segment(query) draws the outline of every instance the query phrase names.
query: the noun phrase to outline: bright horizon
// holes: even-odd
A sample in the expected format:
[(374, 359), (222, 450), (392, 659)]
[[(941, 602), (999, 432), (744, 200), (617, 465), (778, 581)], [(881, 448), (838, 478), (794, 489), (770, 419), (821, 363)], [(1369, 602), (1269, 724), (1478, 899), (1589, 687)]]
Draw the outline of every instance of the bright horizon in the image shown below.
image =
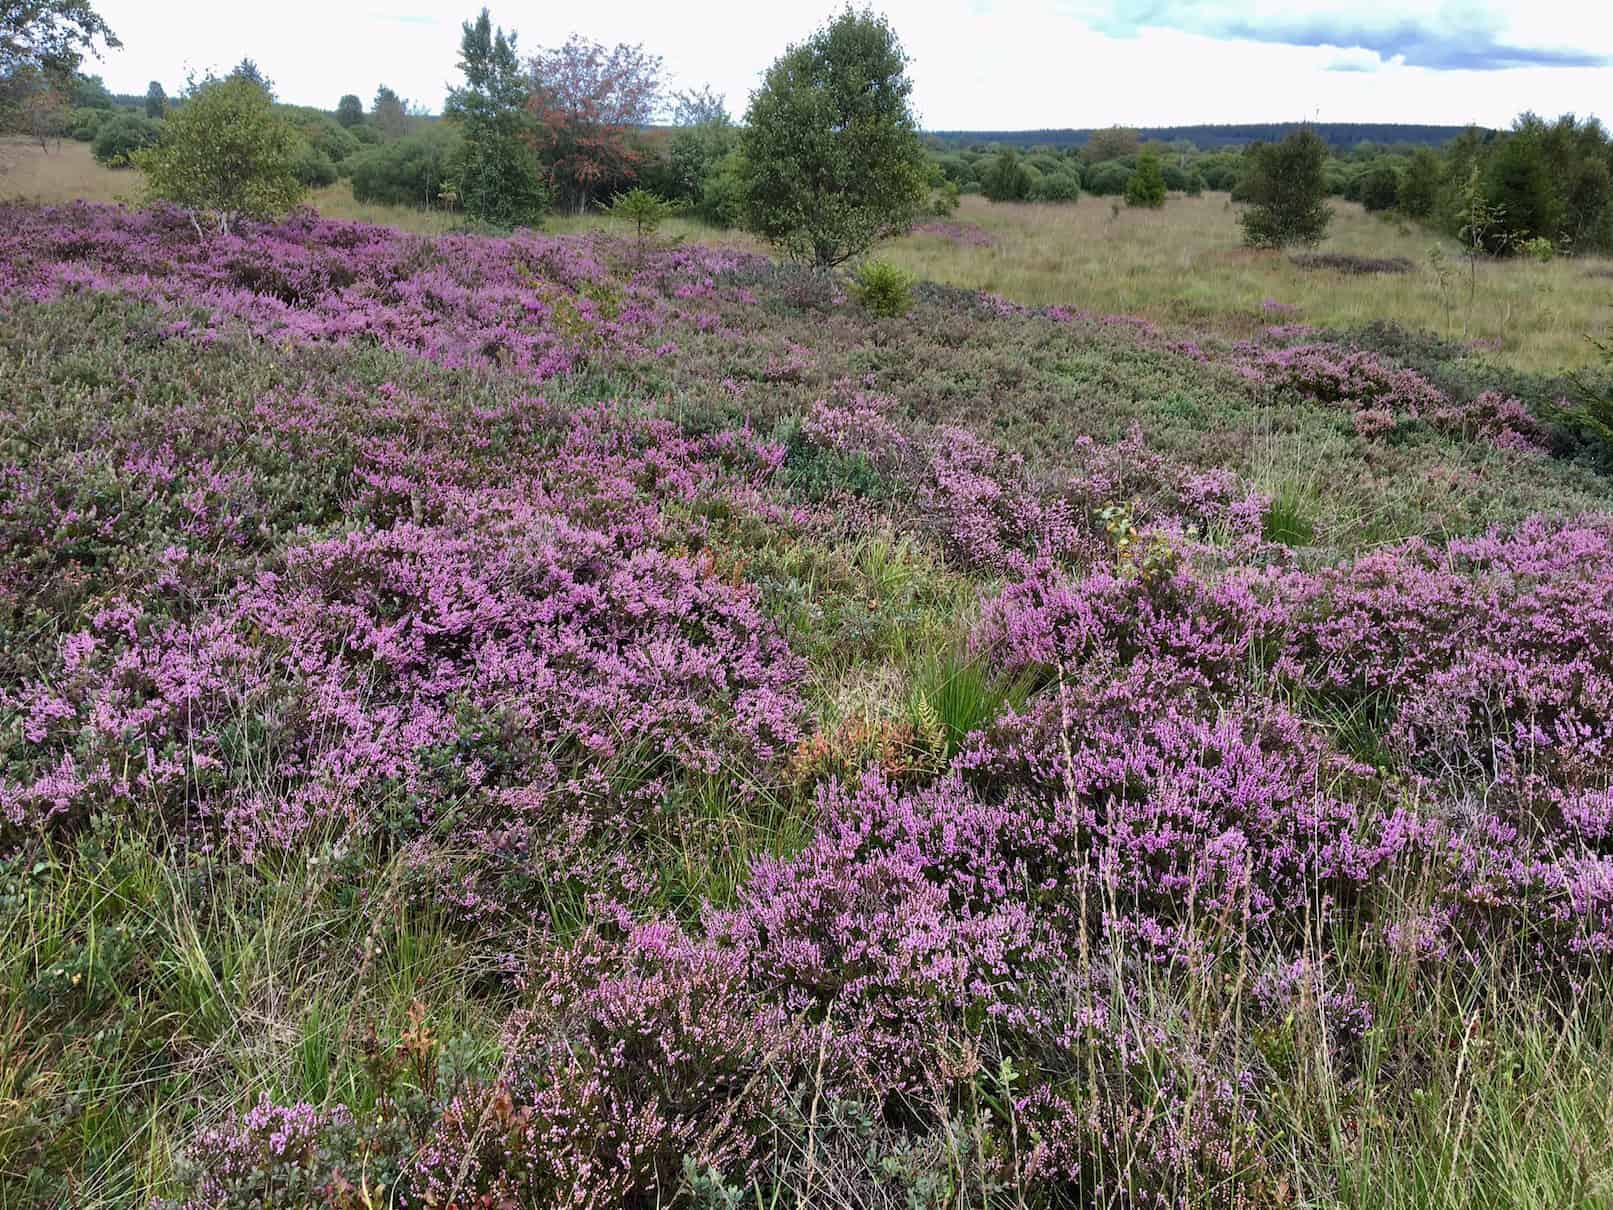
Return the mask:
[[(882, 5), (910, 55), (915, 109), (926, 130), (1020, 130), (1301, 121), (1508, 126), (1519, 112), (1592, 114), (1613, 91), (1613, 15), (1587, 19), (1580, 0), (1406, 1), (1387, 19), (1380, 3), (1302, 0), (1286, 4), (1190, 0), (890, 0)], [(472, 0), (382, 0), (343, 6), (296, 0), (238, 10), (221, 22), (218, 5), (192, 0), (105, 0), (98, 7), (125, 45), (83, 66), (118, 93), (142, 93), (153, 78), (174, 94), (190, 72), (226, 71), (243, 57), (256, 59), (283, 101), (332, 109), (342, 93), (357, 93), (368, 107), (380, 84), (437, 113), (455, 76), (460, 25), (481, 7)], [(490, 5), (495, 23), (518, 30), (523, 55), (577, 33), (603, 43), (636, 42), (663, 58), (668, 88), (714, 87), (738, 118), (761, 74), (789, 42), (801, 40), (842, 6), (835, 3), (656, 5), (637, 0), (603, 0), (559, 17), (517, 5)], [(1574, 44), (1534, 32), (1574, 29)]]

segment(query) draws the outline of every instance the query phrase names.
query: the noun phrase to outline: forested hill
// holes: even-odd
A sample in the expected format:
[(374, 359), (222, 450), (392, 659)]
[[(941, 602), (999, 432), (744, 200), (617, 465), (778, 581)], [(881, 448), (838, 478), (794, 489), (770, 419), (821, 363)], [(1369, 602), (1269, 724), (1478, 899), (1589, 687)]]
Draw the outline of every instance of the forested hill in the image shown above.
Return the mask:
[[(1310, 126), (1332, 147), (1346, 150), (1364, 141), (1387, 145), (1400, 144), (1440, 146), (1459, 135), (1465, 127), (1379, 123), (1315, 123)], [(1244, 145), (1258, 140), (1277, 141), (1302, 124), (1296, 123), (1256, 123), (1232, 125), (1202, 125), (1134, 128), (1143, 140), (1173, 141), (1186, 139), (1203, 151)], [(964, 146), (977, 143), (992, 143), (1025, 146), (1081, 147), (1098, 131), (1091, 129), (1043, 129), (1012, 131), (932, 131), (929, 135), (945, 144)]]

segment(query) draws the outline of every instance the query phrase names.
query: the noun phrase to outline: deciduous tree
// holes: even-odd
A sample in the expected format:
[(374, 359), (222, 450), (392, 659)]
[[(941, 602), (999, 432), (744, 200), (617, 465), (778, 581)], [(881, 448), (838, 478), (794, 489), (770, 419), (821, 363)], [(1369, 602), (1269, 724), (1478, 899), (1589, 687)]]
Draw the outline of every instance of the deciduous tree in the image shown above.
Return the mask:
[(108, 48), (120, 47), (121, 43), (87, 0), (0, 0), (0, 78), (10, 78), (23, 69), (34, 69), (64, 80), (75, 72), (86, 53), (96, 53), (97, 42)]
[(131, 160), (145, 171), (152, 196), (189, 209), (200, 233), (203, 217), (220, 232), (228, 232), (240, 218), (270, 217), (292, 207), (305, 193), (296, 171), (305, 144), (291, 124), (275, 114), (268, 93), (248, 79), (233, 76), (224, 80), (209, 80), (191, 89), (182, 105), (166, 120), (159, 145), (134, 154)]
[(849, 8), (806, 41), (790, 47), (767, 71), (761, 88), (753, 94), (742, 139), (745, 220), (748, 226), (795, 258), (826, 268), (861, 254), (881, 238), (909, 230), (928, 193), (926, 161), (909, 101), (912, 85), (906, 73), (907, 58), (889, 21), (866, 10), (858, 14)]
[(573, 34), (562, 46), (542, 50), (529, 61), (529, 108), (535, 120), (533, 144), (561, 206), (582, 211), (604, 190), (634, 180), (643, 155), (630, 139), (633, 128), (649, 124), (660, 102), (661, 59), (638, 46), (620, 45), (610, 49)]
[(154, 80), (149, 83), (144, 104), (145, 114), (148, 119), (159, 120), (165, 116), (168, 105), (168, 100), (164, 89), (160, 82)]

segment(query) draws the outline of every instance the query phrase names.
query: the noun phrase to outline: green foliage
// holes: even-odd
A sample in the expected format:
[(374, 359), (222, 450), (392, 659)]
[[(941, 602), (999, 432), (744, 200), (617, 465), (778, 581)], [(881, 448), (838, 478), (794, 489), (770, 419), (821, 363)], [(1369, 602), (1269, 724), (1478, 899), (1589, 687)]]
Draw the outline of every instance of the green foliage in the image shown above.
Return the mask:
[(707, 90), (678, 94), (674, 120), (676, 127), (669, 141), (665, 165), (665, 180), (669, 197), (685, 202), (697, 216), (716, 225), (731, 226), (738, 220), (737, 192), (737, 161), (732, 157), (740, 137), (720, 97)]
[(1443, 171), (1439, 155), (1427, 148), (1420, 148), (1412, 155), (1401, 178), (1398, 199), (1400, 208), (1410, 219), (1427, 220), (1433, 217), (1439, 203), (1443, 180)]
[(87, 0), (7, 0), (0, 4), (0, 82), (36, 71), (55, 81), (63, 82), (76, 71), (86, 53), (94, 53), (97, 42), (113, 50), (122, 44)]
[[(1541, 237), (1551, 240), (1559, 229), (1561, 209), (1553, 188), (1547, 163), (1539, 140), (1531, 134), (1518, 134), (1506, 139), (1487, 161), (1483, 179), (1485, 197), (1491, 207), (1504, 212), (1508, 229), (1518, 238)], [(1493, 251), (1505, 250), (1496, 246)]]
[(74, 79), (68, 105), (73, 108), (94, 108), (111, 111), (115, 106), (113, 98), (101, 77), (81, 74)]
[(168, 99), (165, 91), (160, 82), (154, 80), (149, 83), (144, 103), (145, 116), (152, 120), (161, 120), (166, 114), (168, 106)]
[(635, 187), (627, 192), (615, 195), (605, 210), (610, 217), (624, 221), (633, 225), (636, 238), (641, 245), (648, 239), (653, 238), (663, 221), (676, 213), (677, 207), (647, 189)]
[(1126, 193), (1133, 172), (1120, 162), (1109, 162), (1094, 165), (1090, 167), (1085, 179), (1086, 190), (1096, 196), (1120, 196)]
[(335, 113), (337, 122), (342, 126), (350, 129), (360, 125), (364, 119), (364, 113), (362, 101), (356, 94), (345, 94), (339, 100)]
[(1239, 186), (1250, 207), (1240, 216), (1245, 242), (1251, 246), (1277, 248), (1297, 244), (1311, 246), (1324, 239), (1333, 214), (1324, 201), (1326, 194), (1324, 171), (1328, 154), (1327, 146), (1317, 134), (1307, 127), (1293, 132), (1278, 144), (1254, 144), (1246, 151), (1246, 169)]
[(1065, 203), (1077, 201), (1081, 193), (1081, 184), (1079, 176), (1072, 168), (1062, 168), (1058, 171), (1041, 176), (1034, 184), (1032, 196), (1034, 201), (1054, 203)]
[(303, 140), (297, 154), (295, 172), (298, 181), (304, 186), (310, 188), (320, 188), (334, 184), (339, 178), (337, 167), (323, 151)]
[(305, 189), (297, 174), (304, 143), (290, 124), (274, 113), (269, 96), (262, 87), (243, 77), (204, 83), (188, 95), (183, 105), (164, 121), (160, 143), (134, 155), (134, 162), (145, 171), (152, 196), (187, 208), (198, 223), (203, 214), (224, 233), (241, 217), (267, 217), (284, 212), (303, 197)]
[(106, 167), (117, 169), (130, 167), (133, 163), (132, 156), (142, 150), (156, 145), (161, 137), (163, 128), (161, 123), (130, 113), (119, 113), (99, 123), (92, 141), (92, 152), (96, 161)]
[(788, 255), (826, 268), (861, 254), (881, 238), (909, 229), (927, 195), (924, 155), (909, 101), (912, 85), (906, 74), (907, 58), (886, 19), (848, 9), (805, 42), (792, 46), (770, 67), (750, 102), (743, 139), (744, 220), (750, 229), (780, 247)]
[(383, 83), (378, 89), (373, 102), (370, 120), (371, 125), (382, 139), (394, 139), (403, 137), (408, 132), (408, 120), (404, 103), (397, 93)]
[(468, 217), (498, 227), (513, 227), (538, 221), (548, 201), (537, 162), (524, 136), (528, 126), (525, 104), (528, 86), (517, 55), (516, 36), (493, 26), (485, 7), (474, 22), (464, 22), (459, 65), (465, 83), (450, 92), (446, 111), (460, 122), (464, 144), (458, 165), (456, 192)]
[(1167, 191), (1158, 157), (1152, 151), (1145, 151), (1139, 156), (1136, 170), (1128, 182), (1126, 188), (1126, 198), (1128, 206), (1155, 209), (1162, 207), (1166, 199)]
[(65, 132), (70, 137), (79, 142), (93, 142), (103, 123), (113, 116), (110, 111), (91, 108), (82, 108), (73, 111), (69, 116)]
[(961, 750), (969, 735), (992, 724), (1006, 707), (1022, 707), (1032, 686), (1028, 678), (1003, 678), (986, 660), (952, 649), (924, 661), (917, 668), (909, 691), (908, 712), (918, 734), (927, 738), (941, 760), (949, 760)]
[(1381, 212), (1395, 209), (1399, 201), (1400, 185), (1400, 175), (1392, 165), (1385, 164), (1375, 168), (1365, 175), (1360, 184), (1360, 201), (1369, 212)]
[(1582, 372), (1572, 378), (1574, 399), (1560, 401), (1552, 410), (1552, 418), (1575, 432), (1603, 466), (1613, 468), (1613, 341), (1593, 341), (1602, 354), (1604, 370), (1598, 375)]
[(871, 259), (859, 266), (850, 283), (850, 292), (860, 304), (875, 315), (892, 318), (907, 314), (913, 306), (912, 292), (915, 280), (910, 274), (890, 263)]
[(361, 203), (433, 208), (455, 177), (461, 142), (457, 131), (449, 124), (436, 124), (418, 133), (363, 149), (346, 162), (355, 200)]
[(275, 84), (251, 57), (244, 57), (231, 71), (225, 79), (247, 83), (259, 88), (271, 101), (275, 95)]
[(980, 180), (982, 193), (989, 199), (996, 202), (1022, 201), (1030, 199), (1035, 182), (1031, 172), (1021, 159), (1017, 150), (1009, 146), (1000, 152), (981, 176)]

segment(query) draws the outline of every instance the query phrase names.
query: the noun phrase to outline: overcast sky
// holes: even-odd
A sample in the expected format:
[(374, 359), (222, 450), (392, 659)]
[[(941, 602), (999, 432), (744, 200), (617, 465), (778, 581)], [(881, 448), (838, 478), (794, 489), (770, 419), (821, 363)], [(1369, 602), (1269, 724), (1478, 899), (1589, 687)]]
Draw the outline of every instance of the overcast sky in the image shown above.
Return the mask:
[[(1523, 108), (1553, 116), (1567, 111), (1613, 117), (1613, 0), (887, 0), (874, 6), (891, 18), (911, 57), (915, 104), (926, 129), (1010, 129), (1299, 120), (1506, 124)], [(98, 7), (125, 45), (88, 70), (101, 72), (114, 92), (142, 92), (153, 78), (175, 93), (189, 70), (226, 69), (249, 54), (276, 83), (281, 100), (332, 108), (343, 92), (370, 99), (381, 82), (435, 112), (454, 77), (460, 24), (479, 7), (471, 0), (277, 0), (264, 4), (213, 0), (100, 0)], [(760, 73), (788, 42), (801, 39), (840, 6), (834, 1), (591, 0), (577, 5), (494, 3), (494, 21), (518, 31), (522, 49), (557, 44), (574, 31), (603, 43), (635, 42), (662, 56), (673, 88), (711, 83), (740, 115)]]

